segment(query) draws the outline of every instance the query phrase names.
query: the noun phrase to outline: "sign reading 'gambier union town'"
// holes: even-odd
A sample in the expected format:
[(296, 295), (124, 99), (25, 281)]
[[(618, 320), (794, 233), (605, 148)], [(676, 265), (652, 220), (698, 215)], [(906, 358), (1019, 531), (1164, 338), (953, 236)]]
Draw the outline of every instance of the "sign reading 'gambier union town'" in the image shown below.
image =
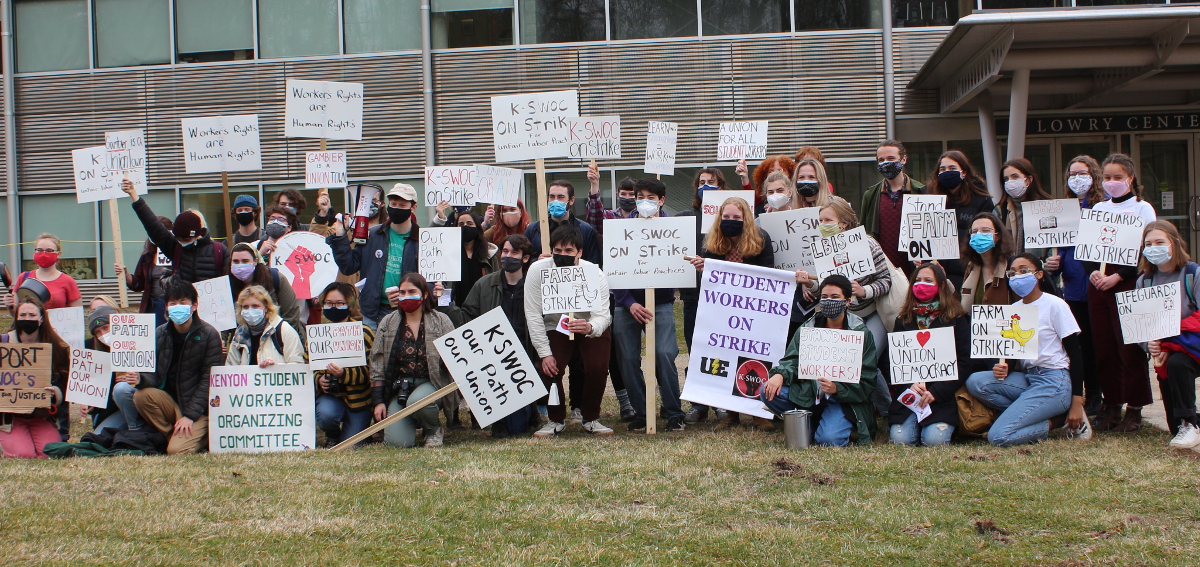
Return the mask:
[[(1031, 116), (1027, 118), (1026, 135), (1053, 134), (1077, 134), (1146, 131), (1163, 131), (1200, 129), (1200, 111), (1187, 111), (1181, 112), (1071, 116)], [(1008, 119), (997, 120), (997, 129), (1002, 132), (1008, 130)]]

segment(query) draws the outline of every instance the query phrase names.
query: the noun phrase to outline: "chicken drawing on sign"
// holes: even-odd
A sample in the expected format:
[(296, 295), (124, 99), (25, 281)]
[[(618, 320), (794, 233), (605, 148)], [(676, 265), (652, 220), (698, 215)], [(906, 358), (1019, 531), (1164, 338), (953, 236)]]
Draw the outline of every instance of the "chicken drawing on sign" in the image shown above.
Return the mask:
[(1000, 333), (1002, 337), (1014, 340), (1020, 345), (1020, 352), (1025, 352), (1025, 346), (1036, 333), (1036, 329), (1021, 329), (1021, 318), (1019, 314), (1014, 314), (1006, 321), (997, 321), (997, 326), (1001, 329)]

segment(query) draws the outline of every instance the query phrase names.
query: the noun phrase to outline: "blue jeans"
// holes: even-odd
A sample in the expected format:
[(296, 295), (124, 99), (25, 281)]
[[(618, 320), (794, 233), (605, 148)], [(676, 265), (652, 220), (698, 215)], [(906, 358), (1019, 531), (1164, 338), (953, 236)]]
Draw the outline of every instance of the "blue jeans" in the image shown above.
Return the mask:
[(339, 443), (366, 429), (370, 424), (372, 417), (371, 406), (358, 410), (351, 410), (342, 399), (332, 395), (324, 394), (316, 398), (315, 409), (315, 417), (317, 426), (324, 431), (329, 442), (334, 444)]
[(891, 425), (890, 437), (892, 444), (897, 444), (914, 446), (918, 445), (918, 436), (921, 445), (926, 446), (949, 445), (955, 427), (943, 422), (934, 422), (921, 427), (918, 423), (916, 414), (909, 411), (909, 415), (902, 424)]
[(117, 412), (110, 415), (101, 422), (94, 425), (93, 430), (98, 433), (104, 429), (123, 430), (140, 430), (144, 423), (133, 402), (133, 395), (137, 391), (136, 387), (124, 382), (116, 382), (113, 387), (112, 398), (118, 408)]
[[(646, 393), (645, 379), (641, 366), (641, 339), (645, 326), (637, 321), (626, 308), (620, 306), (615, 309), (613, 325), (613, 337), (615, 350), (630, 402), (639, 417), (646, 418)], [(656, 305), (653, 319), (656, 341), (656, 376), (666, 418), (682, 418), (684, 414), (681, 408), (678, 374), (675, 362), (678, 353), (673, 304)]]
[(1047, 437), (1049, 430), (1049, 420), (1068, 411), (1071, 400), (1071, 385), (1069, 370), (1031, 367), (1024, 372), (1010, 372), (1005, 380), (997, 380), (991, 371), (976, 372), (968, 378), (966, 386), (969, 392), (987, 406), (1002, 412), (988, 432), (988, 442), (1001, 446), (1010, 446), (1043, 440)]
[(789, 411), (802, 409), (812, 411), (815, 422), (815, 427), (809, 426), (813, 431), (813, 442), (819, 445), (843, 447), (849, 444), (854, 425), (845, 416), (843, 408), (835, 398), (825, 398), (821, 404), (815, 407), (805, 407), (797, 405), (789, 399), (789, 386), (784, 385), (772, 400), (767, 400), (765, 390), (760, 394), (760, 398), (769, 411), (779, 416)]
[(536, 410), (536, 404), (531, 404), (517, 410), (508, 416), (497, 421), (492, 424), (493, 436), (497, 430), (502, 429), (513, 435), (520, 435), (526, 433), (529, 428), (532, 415)]

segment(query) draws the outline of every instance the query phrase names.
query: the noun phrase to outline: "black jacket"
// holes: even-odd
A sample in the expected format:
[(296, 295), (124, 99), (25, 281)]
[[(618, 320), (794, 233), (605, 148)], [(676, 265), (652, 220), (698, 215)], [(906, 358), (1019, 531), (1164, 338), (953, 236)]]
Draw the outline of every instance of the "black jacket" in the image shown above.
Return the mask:
[[(743, 257), (742, 263), (749, 265), (771, 268), (774, 268), (773, 251), (769, 234), (759, 226), (758, 230), (763, 241), (763, 246), (762, 250), (758, 255)], [(724, 255), (713, 254), (706, 249), (700, 244), (701, 248), (700, 253), (701, 257), (708, 259), (724, 260)]]
[[(960, 387), (964, 386), (968, 377), (974, 372), (990, 369), (989, 361), (972, 359), (970, 345), (970, 312), (948, 324), (940, 319), (932, 321), (931, 328), (953, 327), (958, 361), (958, 380), (946, 381), (926, 382), (926, 387), (936, 400), (929, 405), (932, 413), (918, 424), (922, 426), (938, 423), (946, 423), (957, 428), (959, 421), (957, 403), (954, 395)], [(891, 402), (888, 418), (889, 425), (902, 424), (912, 412), (897, 400), (900, 393), (911, 386), (907, 384), (899, 385), (890, 385)], [(878, 368), (891, 384), (889, 352), (888, 347), (880, 350)], [(920, 330), (916, 321), (905, 323), (897, 319), (893, 332), (912, 331)]]
[(132, 206), (152, 243), (172, 259), (175, 276), (186, 282), (195, 283), (227, 274), (226, 262), (228, 254), (223, 244), (214, 241), (207, 234), (199, 238), (194, 246), (181, 246), (174, 234), (161, 223), (144, 199), (138, 199)]
[[(366, 244), (352, 248), (348, 235), (329, 235), (326, 240), (333, 252), (334, 260), (342, 274), (351, 275), (358, 273), (359, 277), (366, 281), (360, 293), (359, 303), (362, 315), (377, 322), (395, 309), (382, 306), (384, 276), (388, 262), (389, 241), (391, 229), (388, 223), (371, 228)], [(419, 238), (419, 228), (413, 223), (409, 238), (405, 243), (401, 266), (401, 275), (418, 271), (417, 255)]]
[(174, 380), (175, 400), (184, 416), (194, 421), (207, 414), (210, 373), (212, 367), (224, 365), (226, 356), (222, 353), (222, 343), (219, 332), (211, 325), (193, 316), (192, 326), (184, 338), (179, 368), (171, 368), (174, 345), (168, 327), (174, 323), (168, 322), (156, 329), (156, 373), (141, 372), (138, 388), (164, 388), (168, 380)]

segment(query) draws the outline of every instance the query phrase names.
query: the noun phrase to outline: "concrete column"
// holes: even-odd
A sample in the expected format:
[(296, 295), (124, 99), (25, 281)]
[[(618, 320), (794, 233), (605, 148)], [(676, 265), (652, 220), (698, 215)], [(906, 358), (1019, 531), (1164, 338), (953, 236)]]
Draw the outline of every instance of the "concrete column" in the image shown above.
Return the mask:
[(988, 190), (994, 202), (999, 202), (1002, 195), (1001, 172), (1001, 163), (996, 133), (993, 100), (990, 90), (984, 90), (978, 94), (976, 98), (980, 128), (980, 133), (984, 158), (984, 175)]
[(1030, 73), (1029, 69), (1018, 69), (1013, 71), (1012, 86), (1010, 98), (1009, 130), (1007, 144), (1007, 159), (1011, 159), (1024, 156)]
[(886, 139), (895, 139), (895, 86), (893, 49), (892, 10), (892, 0), (881, 0), (882, 8), (882, 41), (884, 72), (885, 118)]

